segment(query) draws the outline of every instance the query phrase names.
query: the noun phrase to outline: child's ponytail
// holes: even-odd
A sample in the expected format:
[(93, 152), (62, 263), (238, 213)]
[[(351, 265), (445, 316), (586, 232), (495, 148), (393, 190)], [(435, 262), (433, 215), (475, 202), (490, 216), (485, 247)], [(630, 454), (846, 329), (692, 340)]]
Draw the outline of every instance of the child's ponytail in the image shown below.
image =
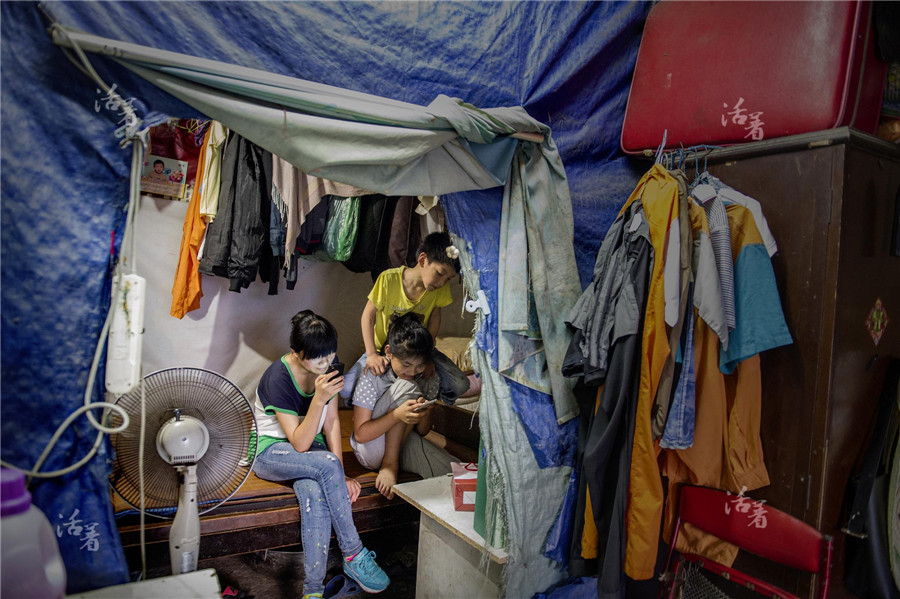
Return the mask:
[(400, 358), (420, 357), (430, 360), (430, 356), (434, 346), (434, 341), (432, 335), (422, 323), (417, 314), (410, 312), (393, 316), (390, 323), (385, 344), (390, 347), (390, 353)]

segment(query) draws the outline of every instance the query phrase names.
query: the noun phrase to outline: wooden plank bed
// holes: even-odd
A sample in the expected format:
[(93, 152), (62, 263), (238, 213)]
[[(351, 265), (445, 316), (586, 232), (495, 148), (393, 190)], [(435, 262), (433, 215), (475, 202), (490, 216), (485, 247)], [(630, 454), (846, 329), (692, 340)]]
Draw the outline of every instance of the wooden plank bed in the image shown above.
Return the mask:
[[(259, 551), (300, 545), (300, 511), (291, 485), (262, 480), (251, 472), (241, 488), (228, 500), (201, 517), (200, 560)], [(398, 496), (389, 501), (373, 486), (377, 473), (362, 467), (356, 459), (349, 444), (349, 436), (352, 429), (352, 409), (340, 409), (342, 436), (343, 461), (346, 474), (358, 480), (362, 488), (359, 499), (353, 504), (354, 522), (361, 533), (418, 523), (419, 511)], [(447, 435), (465, 461), (474, 461), (477, 445), (477, 416), (474, 422), (473, 434), (471, 415), (458, 408), (441, 407), (435, 414), (435, 429)], [(113, 492), (113, 504), (122, 545), (130, 568), (140, 570), (140, 528), (138, 513)], [(145, 522), (146, 556), (148, 569), (169, 567), (168, 539), (171, 520), (146, 516)], [(419, 480), (418, 475), (400, 471), (398, 483)]]

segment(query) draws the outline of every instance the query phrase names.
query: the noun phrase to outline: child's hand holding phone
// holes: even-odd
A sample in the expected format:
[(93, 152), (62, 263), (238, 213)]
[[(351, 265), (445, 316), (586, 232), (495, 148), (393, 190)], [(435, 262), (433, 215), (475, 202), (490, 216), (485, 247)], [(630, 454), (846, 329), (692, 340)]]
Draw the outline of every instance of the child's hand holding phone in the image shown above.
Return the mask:
[(414, 412), (419, 413), (424, 411), (431, 405), (437, 401), (437, 399), (431, 399), (417, 405), (413, 410)]
[(330, 366), (326, 373), (327, 374), (334, 372), (338, 372), (338, 376), (343, 376), (344, 372), (344, 364), (340, 362), (333, 362)]
[(394, 409), (392, 413), (396, 419), (407, 424), (418, 424), (425, 415), (423, 412), (417, 409), (420, 405), (417, 400), (409, 399)]

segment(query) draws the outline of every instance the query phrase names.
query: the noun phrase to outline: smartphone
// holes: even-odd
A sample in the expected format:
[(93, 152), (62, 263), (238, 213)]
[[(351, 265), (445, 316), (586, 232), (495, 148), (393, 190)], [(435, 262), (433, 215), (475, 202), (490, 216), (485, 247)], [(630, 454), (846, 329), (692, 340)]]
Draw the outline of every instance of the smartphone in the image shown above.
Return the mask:
[(340, 362), (333, 362), (330, 366), (326, 373), (326, 374), (337, 371), (340, 377), (344, 374), (344, 364)]
[(418, 413), (419, 412), (423, 411), (426, 407), (436, 402), (438, 400), (436, 399), (430, 399), (432, 400), (428, 400), (423, 403), (417, 405), (413, 410), (413, 411)]

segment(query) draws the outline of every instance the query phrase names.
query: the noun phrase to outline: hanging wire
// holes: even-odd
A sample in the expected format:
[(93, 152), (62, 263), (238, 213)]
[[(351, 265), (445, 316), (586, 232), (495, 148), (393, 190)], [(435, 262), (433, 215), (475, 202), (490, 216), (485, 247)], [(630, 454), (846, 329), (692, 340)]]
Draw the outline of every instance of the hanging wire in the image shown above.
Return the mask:
[(123, 138), (119, 145), (124, 148), (141, 135), (139, 132), (141, 128), (142, 122), (135, 112), (130, 103), (125, 101), (116, 91), (114, 86), (109, 86), (98, 74), (82, 49), (69, 35), (67, 30), (59, 24), (43, 1), (38, 6), (45, 16), (51, 22), (50, 30), (52, 35), (59, 34), (65, 38), (74, 52), (75, 56), (66, 48), (62, 48), (64, 53), (73, 63), (77, 69), (91, 79), (117, 108), (121, 109), (125, 116), (125, 124), (115, 131), (115, 136)]
[[(50, 478), (67, 474), (88, 462), (97, 452), (104, 433), (109, 434), (121, 432), (125, 425), (111, 428), (97, 420), (91, 410), (102, 407), (106, 410), (103, 420), (107, 419), (110, 410), (121, 412), (120, 408), (105, 402), (91, 402), (100, 359), (111, 324), (115, 302), (111, 302), (95, 351), (85, 390), (83, 406), (74, 411), (62, 424), (45, 447), (34, 467), (30, 470), (24, 470), (30, 483), (31, 478)], [(141, 121), (128, 102), (124, 101), (97, 73), (78, 44), (69, 38), (76, 56), (66, 53), (78, 69), (96, 83), (125, 114), (125, 125), (116, 130), (115, 135), (124, 138), (119, 146), (124, 147), (134, 141), (131, 168), (131, 181), (125, 233), (123, 237), (121, 254), (124, 261), (131, 257), (130, 271), (134, 272), (135, 237), (133, 232), (136, 215), (136, 207), (140, 196), (139, 177), (135, 177), (135, 173), (140, 173), (145, 149), (149, 140), (149, 129), (140, 130)], [(86, 413), (89, 422), (98, 432), (94, 445), (85, 457), (65, 468), (51, 472), (40, 472), (41, 467), (64, 430), (82, 413)], [(68, 34), (58, 23), (45, 4), (41, 3), (39, 8), (51, 23), (51, 30), (59, 32), (68, 38)], [(123, 264), (121, 260), (113, 277), (111, 298), (116, 298), (120, 290)], [(0, 460), (0, 464), (9, 467), (17, 467)]]
[[(89, 78), (105, 93), (105, 98), (124, 113), (124, 125), (115, 130), (114, 135), (121, 140), (119, 144), (122, 149), (132, 144), (132, 155), (128, 205), (124, 232), (120, 249), (120, 258), (115, 267), (112, 284), (110, 305), (97, 343), (84, 394), (84, 404), (69, 415), (60, 426), (46, 446), (34, 467), (26, 472), (29, 483), (32, 477), (47, 478), (61, 476), (80, 468), (96, 455), (104, 434), (122, 433), (129, 425), (129, 416), (120, 406), (105, 402), (91, 402), (100, 360), (104, 349), (122, 285), (123, 270), (127, 267), (134, 274), (136, 267), (136, 236), (134, 232), (138, 205), (140, 197), (140, 176), (145, 152), (149, 144), (149, 130), (135, 112), (130, 103), (126, 101), (100, 77), (81, 48), (68, 34), (42, 1), (38, 6), (51, 23), (50, 32), (61, 34), (67, 39), (75, 55), (63, 48), (65, 54), (78, 70)], [(90, 423), (98, 432), (92, 448), (81, 460), (63, 469), (51, 472), (39, 472), (42, 466), (61, 435), (81, 413), (86, 413)], [(146, 567), (143, 453), (139, 457), (139, 487), (141, 495), (140, 527), (140, 538), (142, 578), (146, 578)], [(108, 422), (111, 410), (123, 418), (120, 426), (112, 428), (99, 423), (91, 411), (97, 408), (105, 408), (101, 419)], [(143, 384), (141, 391), (142, 403), (140, 426), (140, 439), (144, 438), (146, 425), (143, 404)], [(15, 467), (5, 462), (0, 461), (4, 466)]]

